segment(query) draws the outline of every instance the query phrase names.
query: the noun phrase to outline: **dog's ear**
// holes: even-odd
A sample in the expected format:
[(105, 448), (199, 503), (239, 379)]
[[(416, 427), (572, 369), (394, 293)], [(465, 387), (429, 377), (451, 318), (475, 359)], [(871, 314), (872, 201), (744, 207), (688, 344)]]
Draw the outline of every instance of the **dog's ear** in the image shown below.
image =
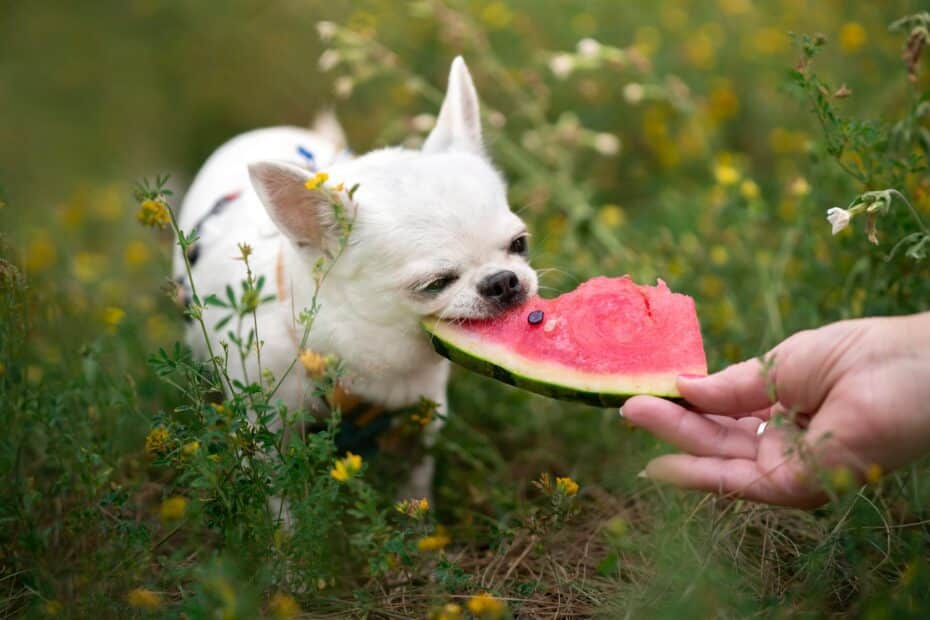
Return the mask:
[(314, 176), (305, 169), (288, 163), (272, 161), (262, 161), (248, 165), (249, 174), (253, 186), (271, 219), (282, 232), (299, 246), (309, 246), (323, 250), (328, 235), (333, 227), (332, 204), (326, 192), (308, 189), (305, 183)]
[(438, 116), (436, 124), (423, 145), (423, 152), (464, 151), (484, 156), (479, 103), (477, 93), (469, 71), (462, 57), (458, 56), (454, 60), (451, 67), (446, 94)]

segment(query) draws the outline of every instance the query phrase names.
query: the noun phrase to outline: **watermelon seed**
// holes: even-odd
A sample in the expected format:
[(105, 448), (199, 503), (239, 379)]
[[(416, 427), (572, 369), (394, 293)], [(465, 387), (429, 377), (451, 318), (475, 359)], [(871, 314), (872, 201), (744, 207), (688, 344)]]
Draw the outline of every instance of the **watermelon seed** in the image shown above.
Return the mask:
[(530, 325), (538, 325), (543, 321), (544, 317), (544, 312), (540, 310), (535, 310), (530, 312), (528, 316), (528, 321)]
[(557, 325), (557, 320), (555, 319), (549, 319), (551, 320), (547, 321), (543, 329), (546, 333), (550, 333), (554, 330)]

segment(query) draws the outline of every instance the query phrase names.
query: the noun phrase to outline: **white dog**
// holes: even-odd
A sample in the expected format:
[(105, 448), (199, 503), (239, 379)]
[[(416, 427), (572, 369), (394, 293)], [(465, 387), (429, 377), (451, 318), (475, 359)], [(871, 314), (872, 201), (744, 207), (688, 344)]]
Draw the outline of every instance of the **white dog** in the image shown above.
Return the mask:
[[(346, 366), (340, 387), (354, 399), (368, 401), (389, 410), (407, 407), (427, 397), (445, 411), (448, 363), (434, 352), (419, 324), (427, 316), (462, 319), (490, 317), (536, 293), (538, 279), (526, 260), (527, 229), (508, 206), (505, 182), (490, 162), (483, 146), (477, 94), (465, 62), (459, 57), (452, 64), (447, 92), (435, 126), (420, 151), (388, 147), (354, 159), (345, 156), (343, 133), (334, 120), (315, 131), (289, 127), (261, 129), (240, 135), (219, 148), (200, 170), (183, 204), (179, 224), (183, 231), (198, 230), (200, 238), (194, 252), (193, 276), (201, 299), (213, 293), (224, 299), (227, 284), (236, 289), (245, 275), (237, 244), (250, 244), (252, 270), (264, 277), (276, 299), (257, 308), (262, 366), (280, 379), (297, 354), (303, 329), (296, 315), (310, 304), (314, 292), (313, 265), (339, 242), (327, 192), (308, 190), (305, 184), (320, 169), (330, 174), (326, 186), (344, 197), (353, 225), (348, 244), (318, 291), (320, 307), (306, 345), (316, 353), (336, 355)], [(308, 405), (313, 382), (298, 364), (276, 393), (291, 409)], [(432, 479), (432, 461), (427, 458), (415, 470), (405, 493), (411, 496), (427, 495)], [(253, 349), (244, 366), (230, 360), (229, 371), (234, 379), (258, 381), (258, 361)], [(208, 355), (200, 329), (191, 325), (187, 340), (200, 356)], [(220, 351), (228, 327), (210, 334), (214, 351)], [(209, 328), (223, 315), (222, 309), (208, 308), (204, 314)], [(184, 267), (179, 251), (175, 256), (174, 275), (183, 277)], [(335, 188), (342, 182), (345, 188), (359, 185), (352, 199)], [(439, 419), (431, 424), (428, 439), (438, 430)]]

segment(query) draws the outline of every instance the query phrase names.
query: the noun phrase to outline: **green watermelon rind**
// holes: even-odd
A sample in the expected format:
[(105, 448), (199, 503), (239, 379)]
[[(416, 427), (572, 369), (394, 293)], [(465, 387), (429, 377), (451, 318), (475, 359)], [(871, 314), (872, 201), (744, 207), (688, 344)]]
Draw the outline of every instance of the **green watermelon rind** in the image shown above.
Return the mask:
[[(627, 400), (636, 395), (646, 394), (660, 397), (684, 404), (685, 402), (674, 387), (669, 388), (668, 381), (674, 386), (674, 377), (669, 376), (665, 386), (652, 388), (647, 385), (648, 381), (641, 383), (636, 391), (593, 391), (558, 383), (555, 379), (548, 379), (541, 376), (534, 377), (513, 368), (508, 368), (489, 359), (476, 351), (470, 351), (463, 345), (452, 342), (457, 335), (444, 328), (442, 324), (432, 320), (421, 324), (429, 336), (431, 344), (438, 354), (467, 369), (519, 388), (559, 400), (578, 402), (597, 407), (619, 407)], [(572, 372), (569, 368), (565, 372)]]

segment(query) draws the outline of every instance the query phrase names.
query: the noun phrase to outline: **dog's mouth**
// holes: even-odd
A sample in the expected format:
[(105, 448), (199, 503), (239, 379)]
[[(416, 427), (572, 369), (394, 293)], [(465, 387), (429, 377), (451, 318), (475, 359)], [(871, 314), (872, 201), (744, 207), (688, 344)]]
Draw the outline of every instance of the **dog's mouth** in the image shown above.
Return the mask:
[(526, 303), (527, 295), (521, 295), (519, 299), (515, 299), (511, 303), (503, 304), (482, 300), (476, 301), (466, 308), (458, 309), (454, 311), (447, 311), (434, 314), (430, 318), (454, 322), (477, 321), (494, 319), (510, 312)]

